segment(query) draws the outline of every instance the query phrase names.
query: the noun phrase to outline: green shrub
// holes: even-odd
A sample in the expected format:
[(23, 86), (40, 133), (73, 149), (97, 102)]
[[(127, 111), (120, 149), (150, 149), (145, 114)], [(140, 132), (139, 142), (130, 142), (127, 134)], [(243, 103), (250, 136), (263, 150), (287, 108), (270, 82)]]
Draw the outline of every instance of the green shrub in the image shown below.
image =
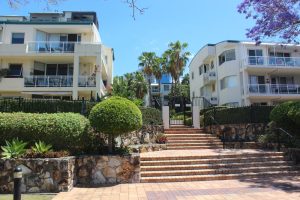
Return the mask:
[(1, 148), (3, 152), (1, 154), (4, 159), (19, 158), (26, 153), (26, 151), (25, 146), (26, 148), (27, 143), (22, 141), (22, 140), (17, 139), (13, 139), (12, 142), (5, 141), (6, 145), (5, 146), (1, 146)]
[(24, 113), (0, 113), (0, 143), (6, 140), (10, 140), (14, 138), (19, 138), (31, 144), (42, 139), (45, 142), (52, 145), (55, 150), (69, 150), (71, 151), (81, 149), (85, 146), (89, 146), (90, 137), (89, 135), (90, 125), (89, 121), (83, 116), (78, 114), (70, 113), (44, 114)]
[(119, 97), (112, 97), (100, 103), (93, 107), (89, 116), (90, 121), (93, 127), (99, 132), (109, 135), (109, 151), (111, 154), (114, 142), (114, 137), (131, 132), (138, 129), (142, 127), (142, 114), (138, 107), (131, 101), (127, 99)]
[(38, 153), (42, 154), (46, 153), (50, 151), (52, 147), (52, 145), (44, 143), (45, 142), (39, 141), (35, 143), (34, 146), (31, 147), (31, 148), (34, 153)]
[(158, 125), (162, 125), (162, 112), (159, 110), (154, 108), (148, 107), (140, 107), (141, 113), (142, 113), (143, 125), (151, 125), (149, 124)]
[(184, 120), (186, 121), (183, 123), (187, 126), (192, 126), (193, 125), (192, 118), (188, 118)]
[(205, 126), (207, 126), (211, 124), (213, 124), (213, 122), (210, 117), (211, 116), (220, 124), (232, 124), (253, 123), (266, 123), (270, 122), (270, 118), (269, 117), (270, 113), (273, 108), (272, 106), (249, 106), (245, 107), (230, 108), (222, 107), (218, 107), (215, 109), (212, 108), (205, 112), (204, 115), (204, 122)]

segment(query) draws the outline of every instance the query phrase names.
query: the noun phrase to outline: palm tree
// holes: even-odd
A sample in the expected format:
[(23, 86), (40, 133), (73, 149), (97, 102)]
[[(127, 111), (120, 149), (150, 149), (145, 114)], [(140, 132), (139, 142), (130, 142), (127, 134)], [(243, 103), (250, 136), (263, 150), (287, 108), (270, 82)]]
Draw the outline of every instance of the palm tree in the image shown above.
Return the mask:
[(150, 105), (152, 104), (151, 93), (151, 79), (153, 75), (153, 68), (157, 63), (158, 58), (154, 52), (143, 52), (142, 54), (138, 59), (140, 63), (139, 62), (139, 67), (143, 68), (142, 69), (142, 71), (146, 76), (148, 80), (148, 85), (149, 97), (149, 101)]
[(176, 43), (170, 43), (169, 45), (169, 49), (164, 52), (163, 57), (163, 66), (164, 70), (171, 74), (172, 80), (175, 84), (175, 88), (176, 88), (178, 83), (179, 83), (179, 79), (182, 74), (187, 63), (189, 59), (190, 53), (190, 52), (184, 50), (188, 47), (188, 43), (182, 43), (179, 41), (174, 42)]
[(140, 72), (135, 72), (135, 77), (133, 85), (135, 92), (136, 98), (141, 99), (143, 99), (147, 92), (148, 92), (147, 83), (142, 73)]

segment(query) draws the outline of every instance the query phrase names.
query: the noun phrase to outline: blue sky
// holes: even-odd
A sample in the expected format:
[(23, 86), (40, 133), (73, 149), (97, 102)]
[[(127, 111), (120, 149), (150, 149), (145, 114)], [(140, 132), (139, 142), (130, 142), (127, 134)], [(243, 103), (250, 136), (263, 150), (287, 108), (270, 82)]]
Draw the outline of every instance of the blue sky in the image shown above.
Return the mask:
[[(253, 25), (253, 22), (244, 18), (244, 16), (237, 13), (236, 7), (243, 0), (139, 0), (137, 4), (141, 7), (148, 7), (144, 15), (137, 15), (135, 22), (131, 16), (131, 11), (122, 0), (65, 0), (58, 6), (52, 6), (51, 11), (75, 10), (84, 11), (96, 11), (100, 22), (100, 31), (102, 42), (108, 46), (113, 47), (115, 51), (115, 64), (114, 75), (121, 75), (128, 72), (132, 72), (138, 70), (138, 56), (144, 51), (153, 51), (160, 55), (167, 47), (169, 42), (178, 40), (189, 43), (188, 49), (194, 56), (200, 48), (208, 43), (216, 43), (225, 40), (248, 40), (245, 35), (245, 30)], [(1, 0), (0, 5), (1, 11), (0, 15), (26, 15), (30, 12), (39, 12), (44, 10), (45, 6), (37, 0), (31, 0), (31, 3), (18, 9), (12, 9), (7, 6), (7, 0)]]

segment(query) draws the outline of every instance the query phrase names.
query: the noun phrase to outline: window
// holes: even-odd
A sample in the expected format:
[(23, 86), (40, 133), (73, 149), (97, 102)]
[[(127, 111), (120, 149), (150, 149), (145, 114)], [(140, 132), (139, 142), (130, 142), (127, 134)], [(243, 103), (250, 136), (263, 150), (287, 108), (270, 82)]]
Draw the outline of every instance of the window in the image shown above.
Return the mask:
[(212, 84), (211, 88), (212, 86), (212, 92), (215, 92), (216, 90), (216, 85), (214, 84)]
[(21, 78), (22, 76), (22, 64), (10, 64), (9, 67), (9, 71), (8, 69), (7, 76), (5, 77), (10, 78)]
[(249, 61), (248, 61), (250, 65), (262, 65), (264, 61), (263, 58), (263, 53), (261, 49), (256, 49), (252, 50), (248, 50)]
[(199, 75), (202, 75), (202, 64), (199, 68)]
[(164, 91), (169, 91), (170, 89), (169, 85), (164, 85)]
[(195, 92), (193, 91), (192, 93), (192, 97), (195, 97)]
[(200, 89), (200, 96), (204, 96), (205, 94), (205, 89), (206, 88), (202, 87)]
[(210, 67), (212, 68), (210, 69), (214, 69), (214, 61), (211, 61)]
[(236, 59), (235, 54), (235, 49), (231, 49), (233, 50), (227, 50), (223, 52), (223, 53), (219, 55), (219, 65), (221, 65), (225, 62), (229, 61), (234, 60)]
[(15, 44), (24, 44), (24, 38), (25, 34), (23, 33), (12, 33), (12, 42), (10, 43)]
[(290, 53), (278, 52), (271, 52), (268, 54), (272, 57), (283, 57), (287, 58), (290, 57)]
[(194, 72), (192, 72), (192, 81), (194, 78)]
[(235, 76), (228, 76), (222, 79), (221, 82), (221, 90), (222, 90), (226, 88), (232, 88), (237, 86), (238, 85), (237, 76), (233, 75)]

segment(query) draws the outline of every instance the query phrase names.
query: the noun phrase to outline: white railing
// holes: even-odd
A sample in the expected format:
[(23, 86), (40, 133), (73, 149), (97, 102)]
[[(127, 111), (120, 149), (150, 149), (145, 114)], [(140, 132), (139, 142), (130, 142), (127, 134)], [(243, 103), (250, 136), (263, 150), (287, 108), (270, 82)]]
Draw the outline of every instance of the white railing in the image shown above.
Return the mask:
[(28, 42), (27, 45), (27, 52), (30, 53), (73, 53), (75, 49), (75, 44), (78, 42), (64, 42), (56, 41), (58, 42), (52, 41), (42, 41), (40, 42)]
[(73, 76), (45, 76), (41, 75), (43, 76), (25, 76), (24, 79), (24, 86), (27, 87), (72, 87), (73, 85)]
[(254, 56), (250, 56), (246, 58), (246, 64), (252, 66), (260, 66), (285, 67), (300, 67), (300, 57), (275, 57), (269, 56), (271, 57)]
[(292, 94), (290, 95), (296, 94), (300, 94), (300, 85), (292, 84), (249, 84), (248, 87), (248, 92), (251, 94)]
[(78, 87), (96, 87), (96, 77), (92, 75), (90, 76), (79, 76), (78, 81)]

